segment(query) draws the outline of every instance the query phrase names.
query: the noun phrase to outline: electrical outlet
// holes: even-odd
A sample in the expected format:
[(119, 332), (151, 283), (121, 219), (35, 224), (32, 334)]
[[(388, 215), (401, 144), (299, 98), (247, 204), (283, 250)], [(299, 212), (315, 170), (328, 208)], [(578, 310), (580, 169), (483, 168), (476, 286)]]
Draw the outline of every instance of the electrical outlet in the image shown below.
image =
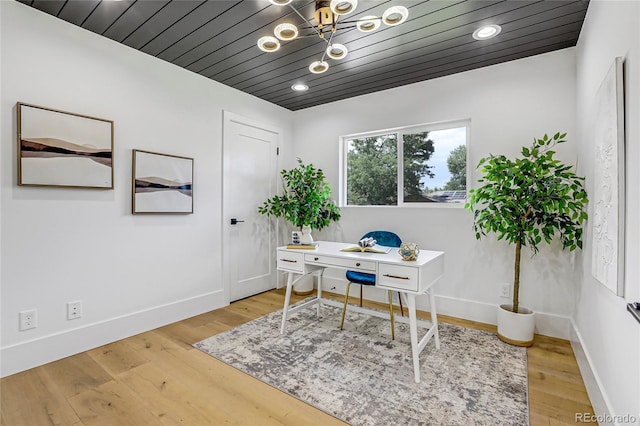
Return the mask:
[(82, 301), (74, 301), (72, 302), (68, 302), (67, 305), (67, 319), (70, 320), (76, 319), (81, 317), (82, 315)]
[(507, 298), (509, 298), (511, 294), (511, 285), (507, 283), (503, 283), (500, 287), (500, 297)]
[(21, 311), (19, 314), (19, 330), (21, 331), (36, 328), (37, 326), (37, 309), (31, 309), (33, 310)]

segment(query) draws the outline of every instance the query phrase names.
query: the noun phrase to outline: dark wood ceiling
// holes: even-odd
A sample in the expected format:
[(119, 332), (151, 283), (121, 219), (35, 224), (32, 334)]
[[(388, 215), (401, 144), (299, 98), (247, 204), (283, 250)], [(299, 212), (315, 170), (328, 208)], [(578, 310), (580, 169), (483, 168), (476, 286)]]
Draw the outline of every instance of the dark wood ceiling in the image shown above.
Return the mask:
[[(345, 17), (334, 36), (334, 41), (346, 45), (350, 53), (342, 60), (328, 60), (331, 68), (323, 74), (311, 74), (308, 69), (310, 62), (321, 59), (326, 43), (317, 37), (306, 37), (284, 43), (278, 52), (264, 53), (255, 44), (259, 37), (273, 34), (273, 29), (278, 23), (289, 21), (303, 28), (307, 24), (288, 6), (274, 6), (267, 0), (209, 0), (18, 0), (23, 3), (93, 32), (250, 94), (292, 110), (296, 110), (499, 63), (569, 47), (576, 44), (588, 5), (588, 0), (503, 0), (395, 0), (383, 1), (361, 0), (355, 12)], [(381, 26), (376, 32), (362, 33), (347, 22), (368, 15), (379, 15), (391, 5), (405, 5), (409, 11), (409, 20), (398, 26)], [(484, 24), (499, 24), (503, 31), (493, 39), (478, 42), (472, 38), (473, 31)], [(292, 4), (310, 21), (313, 17), (315, 0), (295, 0)], [(307, 92), (293, 92), (290, 85), (302, 81), (310, 87)]]

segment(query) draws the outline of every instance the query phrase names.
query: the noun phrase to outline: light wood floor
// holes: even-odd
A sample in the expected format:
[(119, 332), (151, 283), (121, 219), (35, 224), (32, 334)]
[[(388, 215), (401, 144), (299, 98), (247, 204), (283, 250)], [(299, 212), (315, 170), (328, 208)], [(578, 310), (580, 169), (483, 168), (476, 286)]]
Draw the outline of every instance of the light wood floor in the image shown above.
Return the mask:
[[(233, 303), (229, 306), (132, 337), (5, 378), (0, 381), (0, 425), (161, 425), (183, 424), (187, 425), (228, 424), (259, 425), (331, 425), (344, 423), (209, 356), (191, 346), (195, 342), (282, 308), (284, 298), (282, 290), (275, 290)], [(537, 336), (534, 346), (528, 349), (529, 400), (531, 425), (553, 425), (574, 424), (575, 413), (593, 413), (571, 346), (566, 340)], [(493, 326), (439, 316), (442, 321), (495, 332)]]

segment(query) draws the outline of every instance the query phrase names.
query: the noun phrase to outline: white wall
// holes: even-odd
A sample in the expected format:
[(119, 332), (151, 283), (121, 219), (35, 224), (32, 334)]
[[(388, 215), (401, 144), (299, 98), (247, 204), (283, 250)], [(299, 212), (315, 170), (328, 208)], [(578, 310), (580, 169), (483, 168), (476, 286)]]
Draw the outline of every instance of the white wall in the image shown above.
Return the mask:
[[(2, 376), (225, 305), (221, 268), (221, 177), (222, 110), (228, 110), (284, 130), (281, 141), (285, 151), (291, 140), (292, 120), (291, 112), (81, 29), (16, 2), (0, 1), (1, 21), (1, 134), (1, 268)], [(16, 173), (16, 106), (18, 101), (114, 120), (115, 124), (115, 190), (18, 187)], [(194, 215), (131, 216), (131, 149), (142, 149), (194, 158)], [(38, 328), (18, 332), (18, 311), (38, 309)], [(83, 300), (83, 318), (66, 321), (66, 301)]]
[(587, 230), (583, 255), (582, 278), (577, 294), (575, 322), (578, 339), (582, 345), (604, 398), (605, 407), (594, 407), (600, 412), (618, 416), (633, 415), (640, 422), (640, 326), (626, 310), (626, 303), (640, 299), (640, 214), (640, 171), (637, 166), (640, 162), (640, 104), (640, 3), (621, 1), (591, 1), (577, 47), (577, 130), (581, 143), (579, 153), (581, 172), (586, 175), (587, 192), (592, 193), (594, 181), (595, 142), (593, 136), (593, 126), (596, 106), (594, 101), (596, 93), (615, 57), (620, 56), (625, 57), (625, 110), (627, 157), (626, 262), (625, 282), (626, 286), (625, 297), (618, 297), (594, 279), (591, 273), (591, 226)]
[[(529, 145), (533, 138), (558, 131), (568, 132), (568, 143), (558, 149), (560, 157), (574, 164), (579, 141), (575, 131), (575, 65), (573, 48), (379, 92), (295, 112), (294, 137), (294, 154), (322, 168), (327, 174), (334, 189), (338, 190), (339, 136), (409, 125), (465, 119), (472, 119), (468, 150), (473, 182), (478, 178), (475, 168), (480, 158), (490, 153), (516, 155), (523, 145)], [(394, 230), (406, 241), (416, 242), (421, 248), (446, 251), (446, 271), (436, 290), (440, 313), (492, 323), (496, 321), (496, 305), (510, 301), (499, 297), (499, 282), (513, 283), (514, 247), (490, 237), (479, 242), (474, 238), (471, 213), (463, 209), (437, 208), (349, 207), (342, 209), (343, 217), (340, 224), (317, 236), (355, 241), (368, 230), (379, 228)], [(538, 312), (538, 332), (568, 338), (570, 317), (573, 313), (575, 278), (575, 254), (562, 253), (555, 247), (542, 250), (534, 259), (523, 255), (522, 272), (521, 304)], [(419, 301), (422, 307), (427, 307), (425, 298)], [(343, 290), (337, 279), (336, 287), (339, 292)]]

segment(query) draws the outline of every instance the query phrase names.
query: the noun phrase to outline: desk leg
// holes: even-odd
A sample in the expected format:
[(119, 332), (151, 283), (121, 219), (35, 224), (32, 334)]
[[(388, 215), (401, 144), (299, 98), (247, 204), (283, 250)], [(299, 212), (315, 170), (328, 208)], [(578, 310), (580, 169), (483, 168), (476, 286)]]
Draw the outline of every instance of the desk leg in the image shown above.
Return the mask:
[(416, 383), (420, 382), (419, 350), (419, 346), (417, 330), (417, 322), (416, 313), (415, 294), (407, 294), (407, 301), (409, 314), (410, 334), (412, 354), (413, 365), (414, 369), (414, 378)]
[(321, 306), (322, 302), (322, 285), (323, 273), (325, 269), (326, 268), (323, 268), (319, 271), (318, 276), (318, 283), (317, 296), (318, 300), (317, 311), (317, 317), (320, 317)]
[(282, 319), (281, 325), (280, 334), (284, 333), (290, 301), (293, 284), (293, 273), (288, 272), (287, 286)]
[(435, 343), (436, 349), (440, 349), (439, 329), (438, 324), (434, 293), (433, 288), (428, 291), (429, 295), (431, 312), (431, 319), (432, 325), (435, 329), (434, 335), (435, 339)]

